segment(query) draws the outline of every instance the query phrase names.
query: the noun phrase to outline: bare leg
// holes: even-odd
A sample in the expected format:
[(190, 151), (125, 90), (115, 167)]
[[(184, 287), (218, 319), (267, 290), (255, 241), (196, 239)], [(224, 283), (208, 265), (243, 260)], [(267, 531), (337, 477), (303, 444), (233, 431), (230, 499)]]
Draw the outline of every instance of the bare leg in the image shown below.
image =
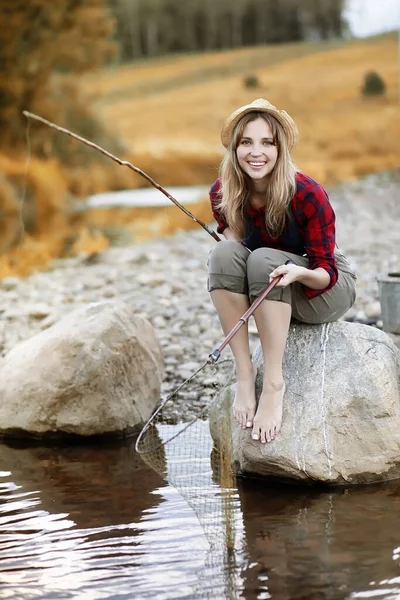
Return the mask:
[[(252, 427), (256, 404), (255, 393), (255, 380), (257, 371), (251, 360), (247, 322), (239, 330), (235, 336), (231, 340), (230, 345), (235, 361), (235, 367), (237, 378), (237, 390), (233, 408), (233, 412), (236, 420), (241, 427)], [(227, 290), (218, 289), (211, 292), (211, 297), (218, 314), (224, 333), (227, 335), (236, 324), (249, 307), (249, 301), (247, 295), (235, 293)]]
[(263, 352), (264, 364), (264, 373), (263, 386), (256, 414), (254, 418), (252, 437), (264, 443), (272, 441), (280, 429), (282, 420), (283, 400), (285, 389), (282, 370), (282, 364), (291, 318), (291, 304), (270, 300), (264, 300), (254, 314)]

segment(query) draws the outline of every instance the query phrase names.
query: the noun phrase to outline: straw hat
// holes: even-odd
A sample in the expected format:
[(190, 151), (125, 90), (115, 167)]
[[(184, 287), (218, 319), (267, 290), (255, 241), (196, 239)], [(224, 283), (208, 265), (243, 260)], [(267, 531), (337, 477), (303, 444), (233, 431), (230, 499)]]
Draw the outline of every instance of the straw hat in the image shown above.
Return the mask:
[(240, 108), (233, 112), (226, 120), (221, 132), (221, 139), (222, 143), (226, 148), (230, 144), (234, 128), (240, 119), (245, 115), (251, 112), (261, 112), (270, 114), (280, 123), (285, 133), (289, 151), (291, 151), (297, 142), (298, 138), (298, 132), (297, 127), (292, 118), (283, 110), (279, 110), (273, 105), (263, 98), (259, 98), (251, 103)]

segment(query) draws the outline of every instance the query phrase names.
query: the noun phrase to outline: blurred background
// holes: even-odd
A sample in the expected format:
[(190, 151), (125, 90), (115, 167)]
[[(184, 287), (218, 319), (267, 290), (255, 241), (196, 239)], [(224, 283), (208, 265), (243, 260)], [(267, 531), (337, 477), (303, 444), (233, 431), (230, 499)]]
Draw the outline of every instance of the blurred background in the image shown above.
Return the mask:
[[(142, 169), (163, 186), (191, 202), (190, 210), (206, 222), (212, 221), (206, 189), (216, 179), (222, 151), (219, 135), (224, 119), (236, 108), (261, 96), (290, 113), (299, 127), (300, 141), (293, 154), (297, 167), (328, 186), (399, 167), (399, 116), (400, 6), (398, 0), (64, 0), (51, 3), (44, 0), (0, 0), (0, 278), (46, 268), (54, 258), (101, 251), (110, 245), (134, 243), (196, 225), (153, 188), (154, 195), (140, 191), (149, 185), (143, 178), (92, 149), (36, 121), (27, 120), (22, 111), (29, 110), (96, 143)], [(122, 190), (140, 190), (121, 195)]]

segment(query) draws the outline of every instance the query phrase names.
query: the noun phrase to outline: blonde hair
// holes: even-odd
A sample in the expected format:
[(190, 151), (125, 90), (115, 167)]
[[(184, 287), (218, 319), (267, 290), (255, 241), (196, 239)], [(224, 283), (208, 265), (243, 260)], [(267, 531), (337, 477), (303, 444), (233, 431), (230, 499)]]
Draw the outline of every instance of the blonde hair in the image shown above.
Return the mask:
[(265, 219), (266, 229), (271, 236), (276, 238), (281, 234), (285, 226), (286, 218), (290, 214), (288, 208), (296, 190), (296, 169), (289, 152), (284, 131), (279, 122), (271, 115), (256, 111), (246, 114), (237, 124), (233, 132), (231, 142), (227, 148), (220, 167), (220, 175), (222, 183), (222, 198), (219, 206), (225, 217), (229, 228), (240, 238), (245, 237), (245, 229), (244, 210), (247, 203), (250, 199), (251, 191), (251, 181), (241, 168), (237, 159), (236, 150), (243, 136), (244, 130), (248, 123), (260, 117), (264, 119), (270, 126), (274, 141), (278, 149), (278, 155), (276, 163), (271, 173), (265, 198), (266, 202)]

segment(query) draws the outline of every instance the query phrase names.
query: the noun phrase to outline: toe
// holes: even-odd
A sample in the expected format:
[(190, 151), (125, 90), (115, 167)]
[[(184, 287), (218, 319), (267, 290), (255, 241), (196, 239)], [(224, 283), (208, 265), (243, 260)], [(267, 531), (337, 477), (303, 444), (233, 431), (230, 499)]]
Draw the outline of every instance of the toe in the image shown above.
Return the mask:
[(246, 428), (252, 428), (254, 424), (254, 412), (250, 411), (249, 410), (246, 414), (245, 424)]

